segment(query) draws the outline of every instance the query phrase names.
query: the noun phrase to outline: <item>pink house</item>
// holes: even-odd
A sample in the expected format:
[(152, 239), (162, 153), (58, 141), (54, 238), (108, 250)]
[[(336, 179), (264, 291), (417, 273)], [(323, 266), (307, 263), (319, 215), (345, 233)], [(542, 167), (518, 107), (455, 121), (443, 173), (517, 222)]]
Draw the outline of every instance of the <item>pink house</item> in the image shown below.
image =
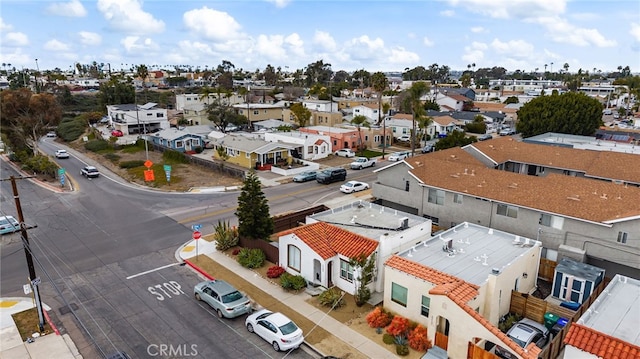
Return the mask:
[(330, 136), (331, 140), (331, 151), (333, 152), (345, 148), (356, 150), (358, 143), (358, 133), (357, 129), (349, 129), (324, 126), (309, 126), (298, 129), (300, 132)]

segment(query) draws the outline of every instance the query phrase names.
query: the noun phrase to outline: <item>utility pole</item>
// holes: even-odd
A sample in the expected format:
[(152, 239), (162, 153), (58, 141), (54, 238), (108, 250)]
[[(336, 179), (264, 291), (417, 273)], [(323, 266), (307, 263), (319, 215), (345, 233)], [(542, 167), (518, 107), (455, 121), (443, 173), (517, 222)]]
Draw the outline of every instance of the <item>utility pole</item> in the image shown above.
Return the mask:
[[(23, 241), (23, 245), (27, 262), (29, 273), (29, 279), (33, 288), (39, 320), (39, 326), (40, 332), (44, 332), (44, 318), (42, 305), (38, 287), (40, 280), (36, 275), (31, 251), (28, 238), (27, 228), (25, 224), (17, 187), (15, 176), (10, 176), (15, 203)], [(30, 178), (28, 177), (22, 177), (20, 179)]]

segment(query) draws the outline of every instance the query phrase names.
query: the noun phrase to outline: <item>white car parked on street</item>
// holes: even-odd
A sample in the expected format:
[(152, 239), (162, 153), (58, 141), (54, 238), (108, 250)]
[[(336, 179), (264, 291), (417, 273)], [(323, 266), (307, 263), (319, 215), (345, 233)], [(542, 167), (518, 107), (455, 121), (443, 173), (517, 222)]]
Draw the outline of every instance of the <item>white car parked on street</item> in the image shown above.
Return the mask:
[(302, 330), (296, 324), (283, 314), (278, 312), (274, 313), (266, 309), (263, 309), (248, 316), (245, 321), (245, 326), (250, 333), (255, 333), (263, 339), (271, 344), (275, 351), (286, 350), (297, 348), (303, 343), (304, 339)]
[(340, 186), (340, 191), (347, 194), (362, 191), (368, 189), (369, 189), (369, 185), (367, 183), (356, 181), (349, 181)]

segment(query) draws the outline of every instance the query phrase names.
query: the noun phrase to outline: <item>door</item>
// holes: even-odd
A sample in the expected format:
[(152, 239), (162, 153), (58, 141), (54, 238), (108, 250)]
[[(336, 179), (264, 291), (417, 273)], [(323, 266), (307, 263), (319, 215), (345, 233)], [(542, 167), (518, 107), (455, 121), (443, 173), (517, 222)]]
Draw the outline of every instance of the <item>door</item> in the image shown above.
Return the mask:
[(313, 260), (314, 276), (314, 283), (321, 284), (322, 284), (321, 272), (321, 268), (320, 261), (316, 259)]
[(584, 279), (580, 278), (574, 278), (570, 288), (570, 295), (569, 297), (572, 302), (582, 303), (584, 298), (584, 294), (586, 285), (586, 281)]
[(327, 284), (328, 288), (334, 287), (333, 286), (332, 277), (333, 269), (332, 271), (332, 266), (333, 262), (331, 260), (327, 265)]

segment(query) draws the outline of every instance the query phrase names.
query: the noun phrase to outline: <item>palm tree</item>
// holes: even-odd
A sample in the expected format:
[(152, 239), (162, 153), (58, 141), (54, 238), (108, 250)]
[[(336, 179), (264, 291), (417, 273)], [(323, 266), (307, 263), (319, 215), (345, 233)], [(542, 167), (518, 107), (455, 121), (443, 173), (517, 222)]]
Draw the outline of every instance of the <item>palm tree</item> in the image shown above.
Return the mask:
[[(373, 89), (376, 91), (378, 104), (379, 105), (378, 114), (378, 118), (377, 125), (379, 125), (382, 120), (382, 96), (384, 92), (388, 86), (388, 80), (385, 74), (381, 72), (377, 72), (372, 75), (371, 80)], [(382, 146), (383, 153), (382, 157), (384, 160), (385, 153), (386, 127), (383, 121), (383, 142), (382, 140), (383, 148)]]
[(426, 130), (432, 122), (432, 118), (429, 116), (422, 116), (417, 119), (416, 120), (419, 130), (419, 141), (423, 141)]
[(429, 92), (429, 87), (426, 82), (419, 81), (414, 83), (408, 90), (408, 99), (412, 113), (413, 121), (413, 127), (411, 139), (412, 156), (415, 155), (415, 146), (416, 122), (425, 115), (425, 110), (422, 104), (421, 100), (422, 96)]
[(371, 124), (370, 123), (366, 117), (362, 115), (357, 115), (353, 117), (353, 119), (349, 122), (357, 128), (359, 140), (358, 145), (358, 150), (361, 150), (360, 151), (364, 149), (361, 133), (361, 127), (363, 126), (370, 129)]

